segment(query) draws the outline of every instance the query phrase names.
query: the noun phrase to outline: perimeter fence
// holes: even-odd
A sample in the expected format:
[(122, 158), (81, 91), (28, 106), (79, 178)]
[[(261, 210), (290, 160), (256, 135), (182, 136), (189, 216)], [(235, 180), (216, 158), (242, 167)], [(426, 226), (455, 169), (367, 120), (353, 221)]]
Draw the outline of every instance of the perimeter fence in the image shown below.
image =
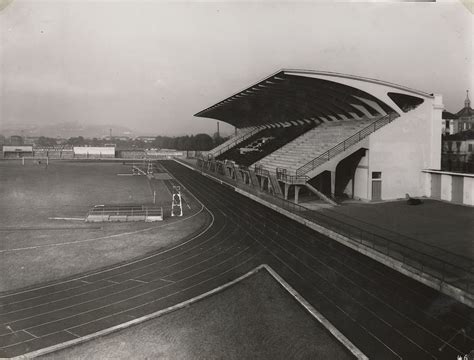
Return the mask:
[[(217, 178), (225, 183), (258, 197), (278, 207), (350, 239), (355, 242), (369, 248), (409, 266), (412, 271), (428, 274), (444, 283), (449, 284), (474, 296), (474, 260), (422, 241), (387, 229), (375, 226), (353, 218), (329, 211), (317, 211), (309, 209), (299, 204), (272, 195), (254, 187), (231, 178), (218, 172), (213, 172), (198, 163), (193, 165), (197, 170)], [(280, 227), (269, 222), (261, 225), (271, 227)], [(342, 218), (347, 218), (345, 222)]]

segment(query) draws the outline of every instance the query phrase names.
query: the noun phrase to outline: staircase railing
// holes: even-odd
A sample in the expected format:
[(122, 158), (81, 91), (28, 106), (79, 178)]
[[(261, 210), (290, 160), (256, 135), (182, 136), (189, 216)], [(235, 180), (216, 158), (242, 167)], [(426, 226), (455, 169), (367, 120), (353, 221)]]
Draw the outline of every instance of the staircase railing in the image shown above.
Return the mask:
[(320, 155), (307, 163), (296, 170), (296, 175), (301, 176), (306, 174), (329, 160), (362, 140), (382, 127), (396, 119), (396, 118), (400, 116), (396, 113), (390, 113), (379, 119), (375, 121), (366, 127)]
[(276, 174), (277, 180), (287, 183), (292, 184), (302, 184), (306, 183), (309, 179), (309, 177), (304, 175), (302, 176), (289, 175), (287, 172), (287, 169), (281, 168), (277, 168), (276, 170)]
[(239, 136), (236, 138), (230, 143), (214, 152), (211, 150), (209, 153), (213, 155), (213, 157), (216, 157), (228, 150), (237, 144), (247, 139), (262, 130), (262, 128), (261, 127), (257, 127), (249, 132), (243, 135), (244, 136)]

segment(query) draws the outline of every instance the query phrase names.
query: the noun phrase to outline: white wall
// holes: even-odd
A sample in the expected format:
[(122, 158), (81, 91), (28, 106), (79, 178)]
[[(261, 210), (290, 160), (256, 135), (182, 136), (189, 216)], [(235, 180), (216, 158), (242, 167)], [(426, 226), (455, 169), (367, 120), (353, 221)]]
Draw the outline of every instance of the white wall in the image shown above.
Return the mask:
[(366, 156), (362, 157), (356, 169), (354, 177), (354, 198), (359, 199), (365, 199), (365, 200), (369, 199), (369, 183), (370, 181), (368, 165), (369, 164), (368, 157), (368, 152), (366, 152)]
[(474, 206), (474, 177), (464, 177), (464, 181), (463, 188), (464, 192), (463, 197), (463, 202), (464, 204)]
[(458, 193), (459, 189), (453, 189), (453, 186), (458, 186), (456, 182), (453, 184), (453, 177), (458, 177), (462, 176), (463, 178), (462, 187), (463, 185), (463, 197), (462, 204), (467, 205), (474, 206), (474, 174), (468, 174), (456, 173), (441, 171), (424, 170), (423, 172), (426, 177), (426, 184), (430, 184), (431, 188), (431, 177), (435, 176), (437, 177), (441, 176), (441, 200), (452, 201), (452, 196), (453, 190)]
[(110, 156), (114, 156), (115, 154), (115, 147), (78, 147), (74, 146), (73, 148), (75, 156), (76, 155), (95, 155)]
[(404, 198), (407, 192), (411, 196), (426, 196), (426, 178), (422, 171), (424, 169), (439, 169), (441, 161), (441, 133), (442, 121), (441, 117), (442, 105), (441, 97), (437, 96), (433, 99), (427, 99), (417, 108), (406, 113), (402, 113), (400, 117), (372, 134), (369, 139), (369, 174), (374, 171), (382, 172), (382, 200)]
[(441, 198), (442, 200), (451, 201), (452, 197), (452, 177), (449, 175), (445, 174), (441, 175)]
[(4, 145), (3, 148), (3, 152), (31, 152), (33, 151), (33, 147), (31, 146), (23, 146), (25, 145), (18, 146), (14, 146)]

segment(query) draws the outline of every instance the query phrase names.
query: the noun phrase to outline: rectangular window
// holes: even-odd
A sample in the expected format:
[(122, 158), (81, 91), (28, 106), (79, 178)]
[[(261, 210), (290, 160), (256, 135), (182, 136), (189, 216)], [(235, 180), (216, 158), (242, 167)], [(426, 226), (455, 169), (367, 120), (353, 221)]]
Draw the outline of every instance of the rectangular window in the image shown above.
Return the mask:
[(372, 179), (381, 179), (381, 172), (372, 172)]
[(469, 144), (468, 147), (468, 151), (471, 152), (473, 151), (473, 144)]

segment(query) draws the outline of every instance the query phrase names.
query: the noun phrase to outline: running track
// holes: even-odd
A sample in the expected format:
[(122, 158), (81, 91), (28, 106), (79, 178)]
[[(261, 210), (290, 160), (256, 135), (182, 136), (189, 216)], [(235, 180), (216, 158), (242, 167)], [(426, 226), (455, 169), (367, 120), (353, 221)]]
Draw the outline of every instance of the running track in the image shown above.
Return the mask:
[(161, 162), (174, 177), (202, 202), (212, 214), (213, 222), (207, 231), (177, 247), (128, 263), (35, 288), (26, 289), (0, 295), (0, 357), (13, 357), (88, 335), (166, 308), (216, 288), (264, 263), (270, 266), (363, 352), (372, 359), (452, 359), (473, 349), (474, 317), (471, 309), (271, 210), (173, 161)]

